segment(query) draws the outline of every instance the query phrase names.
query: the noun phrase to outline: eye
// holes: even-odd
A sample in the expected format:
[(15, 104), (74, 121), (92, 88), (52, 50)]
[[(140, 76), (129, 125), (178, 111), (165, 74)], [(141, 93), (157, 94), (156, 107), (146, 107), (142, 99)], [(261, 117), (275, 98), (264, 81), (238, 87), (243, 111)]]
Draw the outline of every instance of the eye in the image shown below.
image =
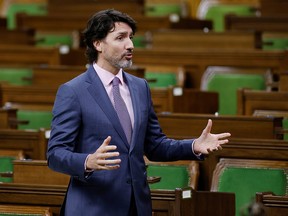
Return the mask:
[(124, 37), (121, 36), (117, 37), (117, 40), (121, 40), (120, 41), (124, 39), (122, 38)]

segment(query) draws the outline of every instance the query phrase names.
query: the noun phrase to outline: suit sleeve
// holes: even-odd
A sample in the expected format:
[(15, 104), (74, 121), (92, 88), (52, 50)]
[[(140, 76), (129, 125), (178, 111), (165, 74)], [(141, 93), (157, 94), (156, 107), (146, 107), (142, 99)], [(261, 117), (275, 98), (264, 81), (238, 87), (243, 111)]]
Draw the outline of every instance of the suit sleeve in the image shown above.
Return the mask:
[(80, 179), (85, 179), (85, 173), (84, 166), (85, 160), (88, 154), (74, 152), (77, 140), (78, 130), (81, 123), (81, 111), (80, 107), (79, 102), (75, 93), (72, 88), (64, 84), (58, 89), (53, 109), (53, 118), (51, 126), (51, 133), (48, 144), (47, 157), (48, 162), (48, 166), (52, 169), (59, 172), (67, 174)]

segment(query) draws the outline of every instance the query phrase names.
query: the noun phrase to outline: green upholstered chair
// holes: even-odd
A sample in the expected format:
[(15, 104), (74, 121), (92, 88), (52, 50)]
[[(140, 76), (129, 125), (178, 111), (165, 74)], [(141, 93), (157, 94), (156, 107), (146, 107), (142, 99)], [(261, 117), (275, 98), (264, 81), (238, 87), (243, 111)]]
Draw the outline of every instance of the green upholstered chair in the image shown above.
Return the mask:
[(187, 166), (181, 165), (166, 165), (162, 164), (164, 165), (148, 165), (147, 170), (147, 175), (150, 176), (157, 176), (161, 177), (160, 181), (152, 184), (150, 184), (150, 189), (161, 189), (174, 190), (177, 188), (189, 187), (189, 174), (187, 168)]
[(2, 81), (6, 82), (10, 84), (19, 85), (31, 85), (32, 83), (32, 73), (33, 73), (31, 68), (10, 68), (0, 67), (0, 82)]
[(7, 8), (7, 28), (10, 29), (15, 29), (16, 27), (16, 22), (15, 18), (17, 13), (25, 13), (33, 15), (46, 15), (47, 13), (46, 3), (12, 3), (9, 6), (8, 10)]
[(19, 129), (34, 129), (45, 128), (49, 130), (52, 119), (52, 112), (50, 111), (45, 111), (27, 110), (23, 110), (19, 109), (17, 112), (17, 119), (20, 121), (27, 121), (28, 119), (28, 124), (19, 125), (18, 128)]
[(153, 162), (149, 161), (146, 157), (144, 157), (147, 169), (147, 177), (160, 177), (160, 181), (155, 182), (149, 184), (150, 189), (159, 189), (174, 190), (177, 188), (181, 188), (190, 187), (196, 190), (198, 186), (199, 172), (199, 163), (196, 161), (187, 161), (157, 162)]
[(181, 15), (181, 4), (168, 3), (164, 4), (158, 3), (152, 4), (154, 3), (146, 3), (145, 6), (145, 16), (157, 16), (159, 17), (168, 16), (172, 14), (176, 14)]
[[(13, 161), (15, 158), (11, 156), (0, 156), (0, 171), (1, 175), (3, 173), (12, 173), (13, 171)], [(13, 178), (9, 176), (5, 177), (7, 176), (0, 176), (0, 182), (13, 182)]]
[(236, 199), (236, 216), (242, 215), (242, 212), (245, 212), (248, 206), (255, 198), (256, 192), (263, 192), (270, 191), (278, 195), (283, 195), (287, 194), (287, 172), (288, 162), (286, 161), (253, 160), (243, 159), (227, 159), (225, 158), (220, 160), (215, 169), (213, 175), (212, 183), (211, 187), (211, 191), (228, 192), (235, 193)]
[(23, 150), (7, 150), (1, 149), (0, 152), (0, 182), (13, 182), (13, 176), (12, 178), (13, 168), (13, 160), (17, 159), (20, 160), (24, 159), (25, 158)]
[(266, 80), (269, 80), (267, 73), (264, 69), (256, 70), (252, 69), (230, 68), (226, 69), (225, 67), (211, 67), (207, 69), (202, 78), (201, 85), (202, 90), (213, 91), (218, 92), (219, 96), (219, 109), (218, 113), (225, 115), (233, 115), (237, 113), (237, 90), (241, 88), (246, 88), (258, 90), (262, 90), (266, 89)]
[(165, 87), (174, 86), (178, 83), (177, 82), (176, 74), (172, 72), (158, 72), (146, 71), (145, 74), (145, 79), (147, 80), (150, 87), (150, 88), (159, 87)]
[(205, 9), (207, 10), (203, 10), (201, 15), (198, 15), (205, 19), (214, 21), (213, 22), (213, 30), (217, 32), (221, 32), (225, 30), (225, 16), (228, 14), (234, 14), (240, 16), (255, 16), (255, 12), (253, 9), (250, 5), (239, 4), (222, 4), (218, 3), (220, 4), (212, 4)]

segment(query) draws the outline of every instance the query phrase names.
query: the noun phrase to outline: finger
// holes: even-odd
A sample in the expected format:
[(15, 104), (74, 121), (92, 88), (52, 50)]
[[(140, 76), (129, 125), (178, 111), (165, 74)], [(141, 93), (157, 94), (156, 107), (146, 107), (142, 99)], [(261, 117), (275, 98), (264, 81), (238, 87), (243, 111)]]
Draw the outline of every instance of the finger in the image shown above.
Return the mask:
[(220, 145), (226, 144), (230, 141), (227, 139), (223, 140), (219, 140), (218, 143)]
[(114, 170), (120, 168), (120, 165), (105, 165), (103, 169), (106, 170)]
[(102, 154), (102, 158), (105, 159), (113, 157), (115, 157), (119, 156), (119, 152), (107, 152)]
[(103, 147), (108, 146), (111, 140), (111, 136), (108, 136), (103, 142), (100, 147)]
[(229, 133), (220, 133), (222, 134), (218, 134), (218, 139), (221, 139), (226, 138), (231, 136), (231, 134)]
[(121, 159), (115, 159), (111, 160), (105, 160), (105, 165), (116, 165), (121, 163)]

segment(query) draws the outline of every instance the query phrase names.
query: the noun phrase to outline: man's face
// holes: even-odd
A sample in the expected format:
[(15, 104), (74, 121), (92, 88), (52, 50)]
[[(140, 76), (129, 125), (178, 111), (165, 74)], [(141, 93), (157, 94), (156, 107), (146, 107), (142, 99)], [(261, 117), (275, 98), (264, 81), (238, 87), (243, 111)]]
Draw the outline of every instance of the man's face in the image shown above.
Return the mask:
[(132, 66), (132, 52), (134, 47), (132, 40), (133, 34), (132, 30), (128, 24), (121, 22), (115, 22), (115, 28), (111, 32), (110, 31), (104, 40), (98, 41), (94, 41), (94, 45), (98, 52), (97, 64), (101, 67), (113, 73), (117, 74), (120, 68), (126, 68)]

